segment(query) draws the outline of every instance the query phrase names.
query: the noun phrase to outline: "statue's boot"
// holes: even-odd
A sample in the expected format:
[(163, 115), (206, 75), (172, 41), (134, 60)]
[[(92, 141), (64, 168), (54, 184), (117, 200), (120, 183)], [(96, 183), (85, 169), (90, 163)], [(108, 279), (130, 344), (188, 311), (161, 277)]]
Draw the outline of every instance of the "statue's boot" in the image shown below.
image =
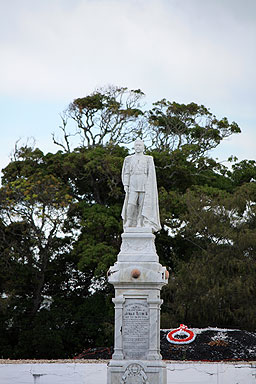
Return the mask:
[(132, 204), (128, 204), (127, 209), (127, 220), (125, 226), (126, 227), (130, 227), (134, 226), (133, 224), (135, 220), (134, 214), (135, 215), (136, 206)]
[(143, 227), (144, 225), (144, 217), (142, 215), (142, 207), (140, 207), (138, 213), (137, 227)]

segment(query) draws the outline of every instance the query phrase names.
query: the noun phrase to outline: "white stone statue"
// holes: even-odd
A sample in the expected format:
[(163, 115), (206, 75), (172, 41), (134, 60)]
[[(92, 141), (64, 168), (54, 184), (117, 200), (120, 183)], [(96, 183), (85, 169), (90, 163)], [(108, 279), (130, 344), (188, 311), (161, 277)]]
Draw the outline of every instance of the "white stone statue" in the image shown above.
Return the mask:
[(122, 212), (124, 227), (151, 227), (154, 232), (155, 232), (161, 229), (159, 214), (158, 195), (155, 168), (152, 156), (144, 155), (144, 144), (142, 140), (136, 139), (134, 146), (135, 154), (125, 158), (122, 171), (122, 180), (126, 194)]

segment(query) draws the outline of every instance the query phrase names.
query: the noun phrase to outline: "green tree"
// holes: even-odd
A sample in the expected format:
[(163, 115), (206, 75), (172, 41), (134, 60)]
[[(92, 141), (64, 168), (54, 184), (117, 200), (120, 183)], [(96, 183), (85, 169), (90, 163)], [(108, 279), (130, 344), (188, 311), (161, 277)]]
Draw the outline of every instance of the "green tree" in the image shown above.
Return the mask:
[[(97, 89), (95, 92), (85, 97), (75, 99), (69, 106), (62, 116), (62, 124), (61, 128), (63, 135), (62, 141), (56, 139), (55, 135), (52, 136), (55, 143), (60, 146), (66, 151), (70, 152), (71, 148), (70, 137), (78, 135), (80, 139), (79, 145), (86, 148), (109, 143), (117, 144), (122, 143), (128, 143), (138, 136), (142, 134), (144, 123), (143, 112), (141, 108), (141, 101), (144, 95), (142, 91), (138, 90), (129, 90), (124, 87), (119, 87), (109, 86), (109, 87)], [(68, 131), (69, 121), (75, 123), (75, 127), (71, 125), (70, 131)]]
[(2, 186), (0, 190), (0, 294), (0, 320), (1, 354), (5, 357), (38, 357), (52, 358), (73, 356), (89, 346), (111, 345), (114, 319), (112, 302), (113, 288), (107, 284), (106, 272), (115, 261), (121, 245), (122, 222), (120, 216), (124, 195), (120, 177), (123, 159), (130, 152), (119, 144), (127, 144), (138, 135), (146, 139), (148, 153), (154, 157), (157, 172), (162, 230), (156, 235), (156, 246), (162, 264), (167, 265), (171, 272), (170, 283), (164, 292), (163, 327), (171, 327), (183, 322), (197, 326), (208, 325), (254, 327), (253, 310), (255, 257), (254, 240), (255, 234), (254, 197), (255, 163), (251, 161), (236, 163), (230, 171), (209, 156), (209, 151), (219, 145), (223, 139), (241, 131), (236, 123), (229, 123), (225, 117), (219, 120), (205, 107), (192, 103), (186, 105), (164, 100), (155, 103), (151, 111), (141, 106), (142, 92), (112, 87), (98, 90), (86, 97), (75, 99), (62, 118), (63, 140), (53, 139), (62, 149), (54, 154), (43, 154), (40, 150), (27, 147), (16, 148), (14, 158), (3, 171)]
[(209, 109), (202, 105), (198, 105), (195, 103), (185, 104), (181, 104), (164, 99), (153, 104), (153, 108), (148, 113), (148, 120), (150, 124), (149, 133), (152, 139), (153, 145), (160, 150), (169, 150), (174, 151), (178, 149), (185, 149), (189, 152), (189, 156), (191, 161), (203, 155), (208, 151), (219, 145), (222, 140), (232, 134), (241, 132), (236, 122), (229, 123), (226, 117), (219, 120), (211, 113)]
[(4, 266), (0, 285), (2, 295), (0, 313), (3, 318), (2, 338), (7, 342), (1, 353), (7, 357), (46, 357), (51, 358), (71, 356), (82, 351), (85, 346), (105, 345), (111, 343), (111, 330), (113, 326), (113, 310), (109, 303), (112, 294), (111, 287), (106, 286), (106, 271), (113, 262), (120, 246), (121, 221), (120, 216), (120, 172), (123, 156), (127, 153), (126, 149), (111, 146), (107, 148), (99, 147), (78, 150), (71, 153), (60, 153), (43, 155), (41, 151), (25, 147), (20, 148), (13, 161), (3, 170), (3, 185), (0, 191), (1, 232), (2, 262)]
[(231, 194), (215, 188), (203, 187), (196, 187), (185, 194), (184, 198), (186, 206), (186, 211), (181, 217), (184, 224), (180, 231), (180, 235), (185, 243), (189, 243), (189, 257), (180, 257), (177, 261), (176, 271), (166, 291), (166, 302), (172, 310), (164, 316), (164, 322), (176, 323), (180, 320), (193, 326), (208, 326), (213, 324), (225, 327), (239, 327), (254, 331), (256, 325), (254, 313), (256, 308), (255, 298), (256, 246), (255, 238), (256, 232), (255, 209), (256, 183), (246, 183), (239, 187)]

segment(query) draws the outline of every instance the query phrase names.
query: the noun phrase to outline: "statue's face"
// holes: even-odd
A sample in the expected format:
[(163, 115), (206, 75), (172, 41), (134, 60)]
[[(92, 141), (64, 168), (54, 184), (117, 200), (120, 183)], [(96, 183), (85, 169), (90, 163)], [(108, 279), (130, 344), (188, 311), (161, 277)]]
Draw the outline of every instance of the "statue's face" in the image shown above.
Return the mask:
[(142, 141), (136, 141), (134, 145), (134, 148), (136, 153), (140, 153), (144, 151), (144, 145)]

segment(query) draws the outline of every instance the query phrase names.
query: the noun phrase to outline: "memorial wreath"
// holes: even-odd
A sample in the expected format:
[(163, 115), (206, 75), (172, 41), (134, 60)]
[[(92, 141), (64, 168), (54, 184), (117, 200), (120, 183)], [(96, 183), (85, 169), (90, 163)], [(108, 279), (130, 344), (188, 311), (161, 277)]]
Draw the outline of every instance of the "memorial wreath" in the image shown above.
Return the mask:
[(187, 326), (183, 324), (180, 324), (180, 327), (169, 332), (166, 337), (169, 342), (175, 344), (188, 344), (194, 341), (196, 336), (194, 332), (190, 330), (189, 330)]

